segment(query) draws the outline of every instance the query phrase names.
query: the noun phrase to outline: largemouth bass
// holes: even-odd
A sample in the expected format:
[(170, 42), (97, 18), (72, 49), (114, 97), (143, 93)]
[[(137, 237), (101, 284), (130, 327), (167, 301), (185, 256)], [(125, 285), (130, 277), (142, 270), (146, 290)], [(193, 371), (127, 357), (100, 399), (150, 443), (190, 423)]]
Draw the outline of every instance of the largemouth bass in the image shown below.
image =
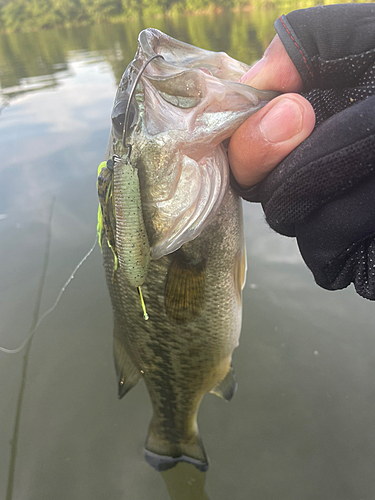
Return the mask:
[(140, 33), (137, 53), (121, 78), (112, 113), (112, 128), (105, 160), (99, 167), (98, 188), (100, 203), (98, 215), (98, 231), (104, 257), (104, 265), (114, 313), (114, 354), (119, 397), (123, 397), (141, 378), (145, 381), (154, 408), (146, 445), (146, 460), (158, 470), (166, 470), (180, 461), (191, 463), (201, 470), (207, 470), (208, 462), (197, 428), (197, 412), (204, 393), (213, 392), (229, 401), (237, 388), (231, 362), (233, 350), (238, 346), (241, 325), (241, 292), (244, 285), (246, 266), (241, 201), (230, 186), (228, 160), (222, 142), (231, 136), (236, 128), (276, 94), (256, 90), (236, 82), (249, 68), (224, 53), (214, 53), (177, 41), (155, 29), (146, 29)]

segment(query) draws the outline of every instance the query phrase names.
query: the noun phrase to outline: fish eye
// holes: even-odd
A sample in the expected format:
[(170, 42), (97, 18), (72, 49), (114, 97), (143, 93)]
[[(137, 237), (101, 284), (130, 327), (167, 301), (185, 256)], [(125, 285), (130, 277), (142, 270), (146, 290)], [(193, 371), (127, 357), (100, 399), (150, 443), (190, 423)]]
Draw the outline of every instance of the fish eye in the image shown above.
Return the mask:
[(116, 135), (119, 139), (121, 137), (124, 124), (124, 118), (125, 114), (123, 113), (116, 116), (113, 116), (112, 114), (112, 124)]
[[(124, 128), (124, 124), (125, 112), (128, 100), (126, 99), (122, 99), (115, 103), (112, 113), (111, 118), (114, 131), (117, 138), (120, 139), (122, 136)], [(138, 108), (136, 104), (132, 102), (129, 107), (128, 120), (128, 132), (130, 132), (137, 122), (138, 118)]]

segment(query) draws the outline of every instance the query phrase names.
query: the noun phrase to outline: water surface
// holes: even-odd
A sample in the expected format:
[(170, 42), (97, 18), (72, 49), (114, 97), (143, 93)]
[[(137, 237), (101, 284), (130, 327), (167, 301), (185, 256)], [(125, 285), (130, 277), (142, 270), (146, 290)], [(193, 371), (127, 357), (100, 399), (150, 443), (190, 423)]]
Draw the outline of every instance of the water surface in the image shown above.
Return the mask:
[[(318, 289), (300, 257), (294, 240), (275, 235), (266, 225), (258, 205), (244, 205), (248, 260), (248, 278), (244, 294), (244, 320), (240, 346), (233, 354), (239, 389), (230, 405), (211, 395), (205, 398), (200, 411), (199, 426), (211, 463), (207, 476), (179, 466), (172, 472), (160, 475), (144, 462), (142, 449), (152, 411), (146, 390), (141, 383), (122, 400), (118, 402), (112, 356), (112, 316), (99, 249), (95, 250), (70, 285), (57, 308), (40, 326), (30, 350), (14, 474), (14, 500), (103, 500), (150, 500), (175, 499), (246, 500), (373, 500), (375, 444), (375, 354), (374, 305), (356, 296), (352, 288), (334, 293)], [(53, 216), (50, 258), (40, 311), (50, 308), (64, 282), (94, 241), (97, 209), (96, 170), (105, 150), (110, 126), (110, 113), (117, 83), (135, 51), (138, 31), (147, 25), (140, 22), (28, 34), (1, 35), (0, 44), (1, 89), (0, 140), (0, 260), (1, 266), (0, 345), (16, 348), (25, 337), (32, 323), (46, 245), (47, 223), (52, 197), (56, 197)], [(222, 50), (250, 64), (259, 57), (273, 36), (273, 21), (280, 12), (271, 11), (163, 20), (147, 23), (177, 38), (213, 50)], [(0, 451), (0, 498), (6, 498), (11, 447), (24, 355), (0, 355)]]

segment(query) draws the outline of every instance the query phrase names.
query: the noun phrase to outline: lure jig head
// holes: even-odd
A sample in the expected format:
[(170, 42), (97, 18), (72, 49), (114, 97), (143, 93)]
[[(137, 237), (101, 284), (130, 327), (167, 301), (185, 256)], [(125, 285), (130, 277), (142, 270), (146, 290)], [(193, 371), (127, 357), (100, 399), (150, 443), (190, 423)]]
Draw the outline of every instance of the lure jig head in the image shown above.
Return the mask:
[(132, 144), (126, 144), (128, 129), (129, 113), (131, 102), (134, 97), (137, 86), (143, 73), (150, 62), (158, 57), (164, 58), (159, 54), (155, 54), (144, 63), (137, 76), (130, 92), (124, 117), (122, 144), (127, 151), (126, 158), (113, 155), (114, 172), (116, 227), (116, 237), (119, 263), (129, 284), (136, 287), (138, 292), (145, 321), (149, 319), (146, 309), (141, 288), (146, 278), (150, 260), (150, 248), (143, 216), (139, 183), (138, 170), (131, 162)]
[[(137, 289), (145, 321), (149, 318), (146, 309), (141, 287), (147, 276), (150, 259), (150, 247), (144, 222), (138, 173), (138, 168), (131, 163), (132, 143), (126, 143), (128, 128), (130, 106), (135, 94), (137, 86), (143, 73), (150, 62), (158, 57), (164, 58), (159, 54), (155, 54), (144, 63), (139, 72), (130, 91), (124, 117), (122, 137), (122, 146), (128, 152), (122, 156), (115, 154), (106, 162), (101, 163), (98, 170), (98, 181), (97, 185), (100, 204), (98, 214), (98, 232), (100, 245), (102, 232), (104, 230), (108, 244), (114, 254), (114, 273), (119, 270), (122, 278), (130, 285)], [(113, 209), (116, 222), (115, 234), (112, 227), (110, 214)]]

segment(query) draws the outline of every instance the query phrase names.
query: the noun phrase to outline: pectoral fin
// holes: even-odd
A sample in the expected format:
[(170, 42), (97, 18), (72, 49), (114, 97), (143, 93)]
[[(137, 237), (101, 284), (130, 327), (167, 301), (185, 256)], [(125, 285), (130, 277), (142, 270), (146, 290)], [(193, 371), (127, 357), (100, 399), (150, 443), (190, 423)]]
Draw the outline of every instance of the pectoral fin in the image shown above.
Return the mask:
[(235, 393), (237, 389), (238, 385), (235, 379), (235, 375), (234, 370), (231, 365), (227, 374), (223, 380), (213, 389), (210, 392), (215, 394), (224, 399), (230, 401)]
[(167, 316), (178, 324), (182, 324), (186, 323), (194, 318), (203, 310), (205, 303), (204, 291), (205, 287), (205, 278), (206, 264), (204, 260), (197, 262), (190, 262), (184, 255), (182, 251), (175, 252), (175, 254), (169, 268), (166, 282), (165, 293), (165, 306)]
[(131, 360), (122, 342), (118, 338), (115, 330), (114, 339), (114, 354), (115, 366), (118, 382), (118, 395), (120, 399), (133, 387), (135, 386), (138, 381), (141, 377), (139, 371)]
[(246, 280), (247, 262), (246, 253), (246, 249), (245, 244), (241, 251), (237, 253), (235, 257), (233, 271), (233, 275), (234, 285), (238, 302), (241, 304), (242, 300), (242, 291), (245, 285)]

